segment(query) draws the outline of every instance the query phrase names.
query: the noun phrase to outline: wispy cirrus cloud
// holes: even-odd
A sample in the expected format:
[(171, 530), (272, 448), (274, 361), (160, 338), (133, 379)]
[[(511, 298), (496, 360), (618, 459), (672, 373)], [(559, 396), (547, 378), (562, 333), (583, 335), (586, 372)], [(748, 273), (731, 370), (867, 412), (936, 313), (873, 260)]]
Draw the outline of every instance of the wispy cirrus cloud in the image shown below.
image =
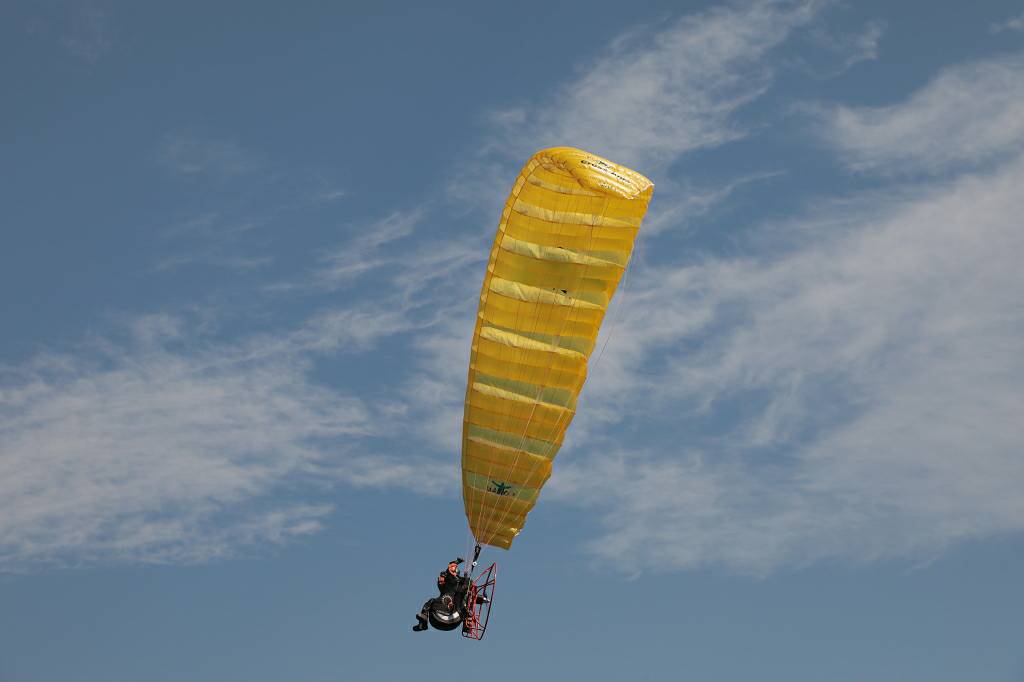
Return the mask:
[[(128, 335), (92, 338), (92, 350), (36, 356), (27, 368), (2, 368), (0, 387), (0, 519), (0, 571), (117, 561), (150, 562), (199, 562), (256, 551), (320, 530), (333, 507), (328, 493), (333, 486), (405, 488), (424, 494), (452, 493), (458, 476), (450, 459), (438, 463), (430, 446), (399, 456), (393, 454), (393, 440), (421, 435), (420, 420), (405, 419), (410, 411), (428, 412), (405, 387), (378, 386), (372, 401), (316, 382), (312, 370), (317, 359), (362, 354), (371, 359), (380, 341), (441, 324), (449, 310), (475, 298), (471, 290), (458, 291), (466, 270), (480, 270), (486, 251), (464, 243), (412, 238), (425, 213), (422, 209), (394, 213), (358, 230), (349, 242), (330, 251), (307, 276), (306, 286), (280, 290), (289, 298), (347, 287), (363, 273), (341, 273), (349, 265), (379, 260), (379, 282), (342, 302), (315, 309), (289, 326), (226, 338), (211, 336), (182, 316), (159, 314), (128, 320)], [(209, 211), (168, 229), (168, 239), (206, 242), (212, 247), (164, 264), (172, 270), (261, 227), (236, 220), (231, 212)]]
[(166, 274), (187, 267), (201, 266), (237, 272), (249, 272), (265, 268), (273, 263), (273, 257), (266, 253), (266, 243), (246, 241), (246, 237), (258, 232), (264, 225), (266, 218), (249, 217), (243, 212), (232, 215), (219, 211), (209, 211), (182, 221), (163, 230), (161, 235), (167, 244), (172, 246), (173, 252), (161, 256), (151, 268), (155, 272)]
[[(661, 570), (718, 565), (753, 574), (828, 559), (862, 562), (898, 558), (925, 559), (962, 540), (1024, 531), (1024, 461), (1018, 449), (1024, 435), (1018, 415), (1024, 407), (1024, 312), (1019, 305), (1024, 234), (1019, 228), (1024, 159), (1019, 155), (981, 173), (961, 169), (955, 178), (823, 204), (782, 236), (775, 225), (775, 248), (744, 257), (706, 256), (684, 267), (647, 269), (631, 295), (611, 347), (588, 385), (589, 396), (570, 456), (557, 467), (551, 490), (571, 503), (582, 501), (605, 513), (605, 532), (589, 546), (597, 556), (611, 560), (624, 553), (648, 559)], [(602, 424), (645, 434), (628, 452), (618, 441), (620, 456), (586, 454), (589, 446), (614, 453), (616, 441)], [(961, 101), (960, 94), (941, 88), (950, 96), (925, 98), (937, 111), (922, 112), (921, 121), (947, 123), (942, 110)], [(1004, 60), (973, 66), (975, 73), (1001, 73)], [(888, 111), (897, 122), (906, 114), (899, 104)], [(908, 98), (905, 107), (922, 107), (919, 93)], [(956, 141), (966, 150), (974, 148), (970, 139)]]
[[(668, 179), (659, 181), (659, 202), (644, 222), (641, 238), (646, 240), (668, 231), (678, 232), (685, 231), (688, 225), (694, 221), (701, 219), (727, 202), (739, 191), (749, 185), (767, 182), (784, 175), (784, 171), (763, 171), (735, 178), (722, 184), (705, 187), (695, 187), (691, 183), (675, 181)], [(668, 198), (662, 199), (662, 192)]]
[[(437, 468), (422, 457), (400, 461), (372, 456), (374, 438), (381, 435), (382, 414), (365, 400), (313, 382), (309, 370), (315, 354), (334, 347), (353, 353), (352, 333), (365, 341), (373, 332), (367, 325), (336, 327), (315, 321), (293, 333), (299, 343), (284, 343), (265, 335), (229, 342), (207, 342), (182, 318), (159, 315), (136, 320), (126, 338), (93, 343), (94, 352), (37, 356), (28, 366), (0, 371), (0, 571), (112, 561), (199, 562), (258, 550), (318, 531), (332, 508), (328, 487), (342, 481), (358, 486), (422, 486)], [(438, 479), (432, 489), (442, 490), (451, 482)]]
[(996, 34), (1008, 31), (1024, 31), (1024, 13), (1000, 22), (993, 22), (990, 26), (990, 33)]
[[(389, 334), (438, 327), (454, 312), (467, 307), (474, 297), (472, 292), (479, 283), (468, 284), (478, 278), (487, 256), (485, 241), (471, 238), (455, 239), (438, 239), (430, 223), (440, 219), (430, 206), (426, 205), (405, 211), (396, 211), (378, 220), (356, 227), (350, 239), (321, 253), (315, 266), (294, 280), (267, 285), (266, 291), (284, 295), (291, 295), (359, 289), (359, 304), (329, 311), (316, 318), (321, 323), (356, 329), (387, 328)], [(354, 321), (353, 315), (363, 319)]]
[[(304, 282), (284, 289), (287, 294), (305, 290), (361, 291), (364, 298), (356, 313), (366, 319), (348, 320), (353, 311), (343, 310), (325, 313), (322, 320), (330, 325), (335, 318), (339, 329), (357, 330), (384, 327), (392, 337), (408, 332), (408, 353), (400, 359), (406, 371), (400, 382), (387, 387), (391, 405), (414, 435), (417, 451), (435, 453), (451, 464), (451, 453), (458, 450), (461, 436), (462, 407), (474, 314), (493, 233), (486, 228), (460, 234), (455, 238), (438, 238), (437, 223), (451, 220), (439, 210), (446, 206), (425, 205), (416, 210), (393, 214), (330, 253), (339, 257), (327, 259), (328, 269), (311, 271)], [(346, 264), (341, 277), (332, 269), (340, 263)], [(455, 472), (454, 465), (440, 464), (443, 470)]]
[(965, 164), (975, 165), (1007, 158), (1020, 150), (1024, 134), (1024, 59), (1018, 53), (1003, 57), (953, 66), (945, 70), (905, 101), (887, 107), (853, 107), (841, 106), (819, 111), (822, 138), (842, 152), (845, 164), (854, 170), (893, 173), (932, 173), (954, 169)]
[(536, 108), (502, 112), (499, 119), (510, 133), (507, 143), (516, 159), (546, 146), (569, 145), (588, 149), (624, 164), (642, 166), (651, 174), (690, 150), (715, 147), (744, 136), (750, 132), (733, 117), (736, 112), (762, 95), (771, 86), (777, 66), (766, 57), (796, 30), (814, 20), (825, 3), (816, 2), (764, 2), (720, 7), (685, 17), (665, 27), (626, 32), (577, 78), (563, 86), (553, 99), (556, 103)]
[(180, 175), (194, 177), (229, 178), (254, 172), (264, 167), (264, 163), (251, 152), (233, 140), (202, 137), (185, 132), (180, 132), (165, 135), (160, 146), (158, 158), (165, 167)]
[(833, 77), (838, 76), (857, 64), (878, 59), (881, 40), (886, 30), (886, 25), (877, 19), (866, 23), (859, 32), (842, 32), (828, 29), (823, 25), (814, 26), (808, 34), (809, 39), (815, 47), (839, 60), (839, 64), (831, 63), (823, 66), (816, 62), (804, 65), (809, 72), (824, 77)]
[(408, 211), (397, 211), (367, 225), (356, 227), (356, 233), (348, 243), (330, 250), (321, 256), (320, 265), (307, 280), (307, 284), (314, 287), (330, 290), (349, 284), (371, 270), (389, 265), (396, 266), (400, 260), (397, 254), (403, 250), (400, 245), (390, 256), (383, 253), (382, 247), (410, 236), (418, 225), (422, 223), (426, 210), (424, 206)]
[[(1019, 415), (1024, 408), (1024, 315), (1019, 304), (1024, 237), (1015, 218), (1024, 207), (1018, 188), (1024, 179), (1024, 160), (995, 173), (965, 179), (886, 209), (864, 205), (827, 233), (772, 259), (711, 260), (676, 271), (651, 271), (625, 311), (611, 348), (592, 378), (575, 448), (558, 465), (551, 492), (573, 503), (582, 500), (605, 512), (605, 532), (589, 546), (599, 556), (611, 560), (623, 554), (644, 558), (659, 570), (718, 565), (753, 574), (835, 558), (856, 562), (929, 557), (962, 540), (1024, 530), (1024, 459), (1018, 450), (1024, 436)], [(629, 449), (596, 421), (615, 424), (617, 433), (646, 432), (646, 437)], [(622, 453), (608, 457), (587, 454), (589, 448)]]
[[(272, 249), (280, 240), (279, 227), (286, 221), (307, 220), (308, 216), (331, 207), (347, 196), (347, 192), (322, 171), (308, 168), (280, 169), (261, 158), (260, 154), (231, 140), (197, 136), (190, 133), (164, 134), (157, 152), (157, 160), (188, 188), (187, 211), (159, 232), (167, 244), (169, 253), (161, 255), (153, 267), (156, 272), (167, 273), (188, 266), (202, 266), (244, 273), (261, 269), (273, 264), (276, 255)], [(205, 182), (197, 184), (192, 181), (201, 178)]]
[[(577, 146), (640, 170), (654, 178), (659, 189), (647, 223), (659, 231), (672, 229), (673, 216), (706, 212), (750, 180), (767, 179), (782, 171), (777, 166), (727, 180), (719, 186), (674, 181), (665, 171), (673, 163), (696, 152), (711, 150), (757, 133), (757, 127), (740, 120), (739, 114), (767, 93), (787, 63), (771, 56), (799, 30), (817, 25), (828, 2), (739, 2), (682, 17), (667, 23), (637, 27), (622, 32), (599, 56), (536, 105), (490, 112), (488, 143), (456, 169), (447, 195), (482, 213), (501, 205), (522, 162), (537, 150), (551, 146)], [(861, 53), (869, 49), (880, 33), (869, 26), (862, 37)]]

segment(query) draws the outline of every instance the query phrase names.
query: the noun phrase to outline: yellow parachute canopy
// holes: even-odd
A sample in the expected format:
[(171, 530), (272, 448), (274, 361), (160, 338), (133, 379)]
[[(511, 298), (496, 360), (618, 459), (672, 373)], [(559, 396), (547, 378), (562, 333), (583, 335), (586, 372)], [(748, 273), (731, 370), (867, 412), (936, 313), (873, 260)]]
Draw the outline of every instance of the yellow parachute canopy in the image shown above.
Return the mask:
[(470, 528), (478, 542), (507, 549), (521, 529), (547, 478), (572, 418), (603, 317), (627, 265), (654, 188), (652, 182), (636, 172), (579, 149), (560, 147), (537, 152), (523, 168), (504, 207), (484, 279), (472, 344), (464, 416), (462, 456), (463, 497)]

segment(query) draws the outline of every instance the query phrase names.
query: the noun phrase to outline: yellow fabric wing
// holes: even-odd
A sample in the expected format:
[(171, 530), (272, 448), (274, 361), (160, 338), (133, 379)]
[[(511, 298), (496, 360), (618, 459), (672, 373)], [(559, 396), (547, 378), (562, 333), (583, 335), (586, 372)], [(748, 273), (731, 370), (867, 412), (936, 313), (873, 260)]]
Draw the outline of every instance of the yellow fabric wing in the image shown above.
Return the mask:
[(473, 339), (465, 405), (462, 454), (463, 497), (470, 528), (478, 542), (508, 549), (536, 501), (572, 419), (604, 315), (627, 265), (654, 186), (640, 174), (582, 150), (561, 147), (543, 150), (534, 155), (523, 168), (504, 207), (483, 283)]

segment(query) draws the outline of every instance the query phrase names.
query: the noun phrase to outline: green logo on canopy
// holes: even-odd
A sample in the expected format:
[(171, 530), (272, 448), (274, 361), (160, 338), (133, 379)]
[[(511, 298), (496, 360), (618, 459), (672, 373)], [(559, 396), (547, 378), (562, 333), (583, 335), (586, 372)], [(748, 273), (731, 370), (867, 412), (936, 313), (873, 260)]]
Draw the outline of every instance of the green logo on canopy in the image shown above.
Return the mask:
[(488, 487), (488, 491), (500, 496), (508, 496), (513, 495), (513, 486), (500, 482), (491, 481), (491, 486)]

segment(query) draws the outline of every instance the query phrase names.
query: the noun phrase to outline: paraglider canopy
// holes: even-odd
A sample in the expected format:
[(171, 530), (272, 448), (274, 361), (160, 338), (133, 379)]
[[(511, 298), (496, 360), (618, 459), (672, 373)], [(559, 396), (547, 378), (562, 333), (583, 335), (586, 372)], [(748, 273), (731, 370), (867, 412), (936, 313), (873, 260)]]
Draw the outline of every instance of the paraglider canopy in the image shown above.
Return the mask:
[(587, 365), (611, 299), (625, 271), (653, 191), (652, 182), (636, 172), (579, 149), (560, 147), (539, 151), (525, 165), (514, 184), (501, 216), (483, 282), (472, 343), (464, 412), (462, 455), (463, 499), (470, 530), (478, 543), (509, 549), (552, 471), (552, 464), (576, 411), (577, 400), (587, 375)]

